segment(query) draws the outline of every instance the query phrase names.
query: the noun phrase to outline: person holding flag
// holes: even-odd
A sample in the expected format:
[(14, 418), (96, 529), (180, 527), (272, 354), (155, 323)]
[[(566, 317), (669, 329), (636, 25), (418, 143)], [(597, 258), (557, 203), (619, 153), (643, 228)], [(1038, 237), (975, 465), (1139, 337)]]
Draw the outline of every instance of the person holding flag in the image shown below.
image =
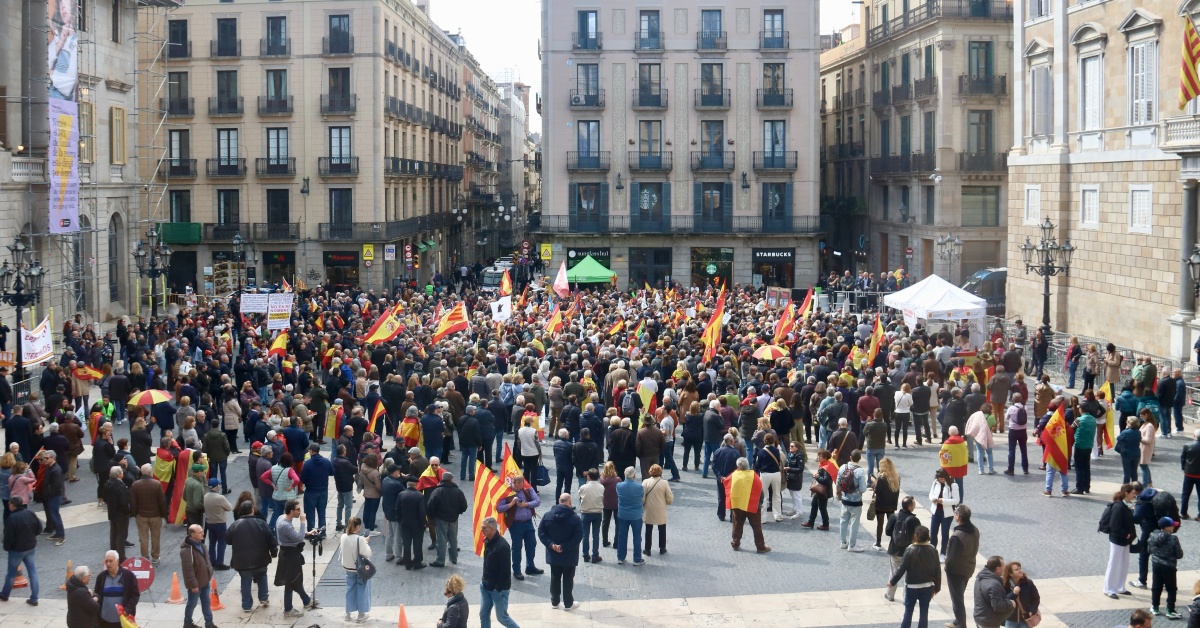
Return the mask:
[(1043, 448), (1043, 462), (1046, 467), (1045, 489), (1042, 494), (1047, 497), (1051, 497), (1054, 477), (1057, 472), (1061, 477), (1061, 489), (1063, 498), (1069, 496), (1068, 485), (1068, 444), (1067, 425), (1063, 406), (1064, 402), (1061, 397), (1052, 402), (1051, 415), (1049, 420), (1039, 435), (1039, 440)]
[[(1085, 495), (1090, 493), (1091, 472), (1090, 473), (1091, 452), (1096, 435), (1097, 418), (1090, 412), (1080, 407), (1075, 410), (1074, 429), (1074, 446), (1073, 457), (1076, 480), (1074, 494), (1079, 495)], [(1085, 393), (1085, 396), (1092, 392), (1089, 388)]]

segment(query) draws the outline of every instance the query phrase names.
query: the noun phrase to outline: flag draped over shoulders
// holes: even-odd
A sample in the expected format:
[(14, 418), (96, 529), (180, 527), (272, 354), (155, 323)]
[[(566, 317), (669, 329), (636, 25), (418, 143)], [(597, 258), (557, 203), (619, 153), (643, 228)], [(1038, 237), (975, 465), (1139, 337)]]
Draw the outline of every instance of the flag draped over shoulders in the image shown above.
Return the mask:
[(741, 510), (752, 513), (758, 512), (760, 499), (762, 491), (762, 480), (753, 470), (738, 470), (723, 479), (727, 496), (727, 501), (731, 509)]
[(1068, 469), (1068, 449), (1069, 445), (1066, 421), (1062, 404), (1054, 412), (1044, 429), (1040, 437), (1043, 447), (1043, 461), (1061, 473), (1066, 473)]

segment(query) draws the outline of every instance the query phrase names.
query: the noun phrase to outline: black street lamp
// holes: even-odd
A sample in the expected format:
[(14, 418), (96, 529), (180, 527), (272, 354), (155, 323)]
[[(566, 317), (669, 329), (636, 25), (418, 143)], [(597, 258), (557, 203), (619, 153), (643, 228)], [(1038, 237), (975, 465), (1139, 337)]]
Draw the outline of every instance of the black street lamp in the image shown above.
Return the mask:
[(234, 265), (237, 271), (238, 285), (237, 294), (240, 297), (244, 289), (242, 271), (243, 265), (244, 243), (239, 231), (232, 237), (232, 243), (234, 255)]
[(947, 263), (948, 267), (947, 271), (948, 279), (953, 281), (953, 276), (954, 264), (962, 257), (962, 252), (963, 242), (959, 236), (955, 235), (945, 235), (940, 237), (936, 241), (938, 258)]
[(14, 381), (18, 382), (24, 380), (23, 352), (22, 343), (24, 334), (20, 327), (22, 316), (22, 308), (39, 302), (45, 270), (37, 260), (32, 259), (32, 253), (19, 234), (12, 245), (7, 247), (12, 255), (12, 265), (7, 260), (0, 268), (0, 301), (14, 307), (17, 321), (16, 332)]
[(1035, 246), (1027, 237), (1020, 247), (1026, 272), (1033, 272), (1043, 277), (1043, 305), (1042, 328), (1043, 334), (1048, 340), (1050, 332), (1050, 278), (1060, 273), (1069, 274), (1071, 259), (1076, 249), (1067, 238), (1065, 244), (1058, 244), (1054, 233), (1055, 226), (1046, 218), (1040, 226), (1041, 240)]
[(148, 247), (143, 242), (139, 241), (133, 254), (139, 275), (150, 279), (151, 285), (150, 295), (151, 303), (151, 321), (157, 320), (158, 305), (156, 298), (158, 279), (166, 275), (169, 271), (171, 250), (165, 242), (161, 242), (156, 228), (152, 226), (147, 233)]

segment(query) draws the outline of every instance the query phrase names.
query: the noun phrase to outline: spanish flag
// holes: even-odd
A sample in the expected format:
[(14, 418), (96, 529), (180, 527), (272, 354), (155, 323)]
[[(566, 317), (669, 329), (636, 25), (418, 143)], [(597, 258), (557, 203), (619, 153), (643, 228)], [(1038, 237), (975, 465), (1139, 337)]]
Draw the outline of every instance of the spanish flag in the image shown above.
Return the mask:
[(476, 461), (473, 507), (474, 552), (479, 556), (483, 556), (485, 539), (481, 530), (481, 522), (488, 517), (496, 518), (498, 526), (498, 530), (502, 535), (506, 529), (503, 517), (499, 515), (497, 505), (500, 499), (511, 492), (500, 478), (480, 461)]
[(1114, 407), (1114, 388), (1111, 382), (1106, 381), (1100, 389), (1104, 394), (1107, 407), (1105, 430), (1103, 434), (1105, 443), (1105, 448), (1111, 450), (1115, 444), (1115, 439), (1118, 432), (1117, 419)]
[(440, 483), (442, 476), (445, 472), (440, 466), (436, 467), (429, 465), (418, 479), (416, 489), (420, 491), (435, 487)]
[(340, 436), (345, 413), (343, 406), (334, 404), (328, 409), (325, 426), (325, 437), (331, 439), (335, 439)]
[(314, 322), (314, 327), (319, 331), (323, 332), (325, 328), (324, 318), (324, 314), (318, 314), (318, 315)]
[(448, 335), (469, 329), (469, 323), (467, 313), (464, 302), (460, 302), (444, 314), (439, 322), (432, 341), (435, 345)]
[(545, 329), (549, 334), (558, 334), (564, 326), (563, 315), (561, 308), (556, 308), (546, 326)]
[(377, 422), (385, 413), (384, 405), (381, 401), (377, 401), (373, 410), (372, 410), (367, 429), (368, 432), (375, 432)]
[(879, 350), (882, 345), (884, 337), (884, 333), (881, 322), (880, 315), (877, 313), (873, 330), (870, 337), (870, 344), (866, 363), (867, 367), (872, 367), (875, 363)]
[(780, 316), (775, 328), (774, 344), (782, 344), (786, 337), (791, 331), (795, 321), (796, 311), (794, 302), (789, 301)]
[(84, 364), (76, 367), (73, 372), (75, 378), (85, 381), (92, 381), (101, 379), (104, 376), (102, 372), (90, 366)]
[(758, 512), (762, 488), (761, 478), (752, 470), (738, 470), (723, 479), (728, 505), (731, 509), (741, 510), (750, 513)]
[(607, 331), (607, 335), (614, 335), (619, 333), (624, 327), (625, 323), (623, 319), (613, 324)]
[(1182, 63), (1179, 96), (1179, 109), (1184, 109), (1190, 101), (1200, 95), (1200, 79), (1197, 75), (1197, 65), (1200, 61), (1200, 38), (1189, 14), (1185, 16), (1185, 30), (1183, 40), (1181, 59)]
[(399, 428), (400, 435), (403, 439), (405, 448), (417, 447), (424, 453), (423, 435), (419, 421), (416, 417), (405, 417), (402, 422)]
[(292, 286), (287, 282), (286, 278), (281, 277), (281, 281), (282, 291), (285, 293), (289, 293), (293, 292)]
[(192, 449), (183, 449), (175, 463), (175, 469), (173, 481), (174, 486), (171, 497), (171, 503), (169, 504), (168, 523), (175, 525), (180, 525), (185, 521), (187, 504), (183, 499), (183, 494), (194, 454)]
[(656, 394), (648, 388), (642, 386), (640, 382), (636, 386), (636, 391), (642, 401), (643, 413), (649, 416), (654, 416), (658, 406)]
[(504, 453), (501, 461), (500, 470), (501, 481), (507, 483), (509, 478), (517, 477), (522, 478), (524, 488), (531, 488), (527, 480), (524, 480), (524, 476), (513, 457), (508, 443), (504, 444)]
[(286, 351), (289, 335), (288, 331), (284, 330), (276, 336), (276, 337), (272, 342), (269, 349), (268, 356), (273, 356), (286, 357)]
[(120, 624), (120, 628), (139, 628), (135, 620), (134, 616), (127, 614), (122, 604), (115, 605), (119, 615)]
[(813, 297), (814, 291), (811, 285), (805, 297), (799, 310), (798, 315), (801, 319), (805, 319), (811, 316), (813, 312)]
[(1067, 427), (1063, 407), (1061, 403), (1056, 409), (1042, 432), (1040, 439), (1043, 446), (1043, 462), (1048, 464), (1061, 473), (1065, 474), (1068, 469), (1068, 440)]
[(719, 295), (712, 315), (702, 335), (702, 340), (706, 346), (702, 357), (705, 362), (711, 361), (715, 357), (721, 337), (722, 320), (724, 315), (725, 299), (725, 293), (723, 289)]
[(500, 282), (499, 289), (499, 294), (501, 297), (513, 295), (513, 283), (508, 269), (505, 269)]
[(515, 307), (519, 309), (524, 307), (526, 303), (529, 287), (527, 284), (522, 293), (518, 299)]
[(960, 478), (965, 476), (968, 471), (969, 450), (965, 441), (961, 436), (951, 435), (943, 443), (939, 452), (939, 462), (941, 466), (953, 478)]
[(170, 484), (174, 473), (175, 460), (170, 451), (159, 447), (156, 451), (156, 456), (153, 465), (153, 476), (161, 483), (164, 493)]
[(374, 344), (376, 345), (390, 341), (405, 330), (405, 326), (401, 323), (399, 318), (401, 310), (397, 308), (393, 308), (380, 317), (367, 333), (363, 341), (366, 344)]
[(281, 362), (282, 373), (292, 373), (294, 370), (294, 363), (286, 359)]

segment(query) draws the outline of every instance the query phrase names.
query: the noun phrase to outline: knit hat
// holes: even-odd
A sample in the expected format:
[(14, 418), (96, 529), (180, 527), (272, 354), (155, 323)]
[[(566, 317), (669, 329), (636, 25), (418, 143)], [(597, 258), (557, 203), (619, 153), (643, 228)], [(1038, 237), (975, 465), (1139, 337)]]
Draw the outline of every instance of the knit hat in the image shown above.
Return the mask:
[(191, 466), (191, 472), (195, 473), (204, 471), (206, 467), (202, 464), (197, 463)]
[(1158, 522), (1158, 526), (1160, 529), (1164, 528), (1173, 527), (1177, 526), (1175, 522), (1171, 517), (1161, 517)]

